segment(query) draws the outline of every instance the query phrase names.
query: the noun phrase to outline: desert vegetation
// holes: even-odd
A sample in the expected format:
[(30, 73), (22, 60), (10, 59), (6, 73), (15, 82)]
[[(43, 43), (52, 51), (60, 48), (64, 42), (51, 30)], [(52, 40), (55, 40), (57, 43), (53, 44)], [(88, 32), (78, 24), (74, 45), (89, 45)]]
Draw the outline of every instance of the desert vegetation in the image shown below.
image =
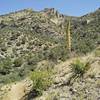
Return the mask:
[[(85, 96), (81, 94), (84, 93), (85, 89), (84, 82), (80, 80), (84, 80), (87, 81), (89, 80), (94, 82), (94, 80), (98, 81), (98, 85), (99, 83), (98, 79), (99, 73), (97, 69), (96, 69), (100, 63), (99, 59), (100, 55), (100, 47), (99, 49), (100, 41), (100, 9), (99, 9), (93, 13), (85, 15), (81, 17), (66, 16), (61, 14), (57, 11), (54, 10), (56, 9), (46, 9), (42, 11), (38, 12), (35, 12), (31, 10), (27, 9), (24, 10), (20, 11), (1, 16), (0, 17), (0, 87), (1, 87), (7, 84), (17, 82), (26, 78), (27, 77), (32, 80), (33, 85), (31, 89), (27, 94), (29, 97), (31, 91), (32, 94), (37, 97), (41, 97), (43, 94), (47, 95), (47, 100), (50, 98), (57, 98), (57, 100), (61, 97), (59, 92), (66, 93), (63, 91), (69, 91), (69, 95), (68, 100), (72, 95), (72, 97), (75, 95), (76, 100), (80, 100), (81, 99), (76, 96), (77, 93), (84, 98)], [(87, 55), (91, 55), (91, 53), (93, 53), (92, 58), (93, 56), (94, 62), (97, 64), (93, 65), (92, 66), (91, 61), (86, 61), (79, 59), (73, 61), (74, 58), (81, 57), (87, 57)], [(93, 66), (97, 66), (94, 69), (98, 72), (96, 77), (96, 74), (86, 76), (90, 78), (87, 80), (84, 77)], [(79, 79), (78, 82), (74, 81), (71, 85), (71, 81), (75, 79), (76, 77)], [(97, 94), (98, 89), (94, 89), (95, 85), (93, 86), (94, 92), (95, 90)], [(78, 90), (77, 85), (78, 87), (79, 85), (80, 88), (81, 84), (83, 87)], [(52, 74), (52, 70), (59, 71)], [(75, 86), (77, 90), (75, 91), (72, 89)], [(87, 97), (88, 99), (86, 100), (94, 100)], [(85, 83), (88, 85), (94, 85), (89, 83), (90, 84)], [(52, 82), (54, 81), (51, 79), (53, 79), (57, 82)], [(70, 72), (72, 76), (70, 78)], [(48, 89), (52, 89), (49, 92)], [(95, 76), (91, 78), (90, 77), (90, 76)], [(69, 86), (68, 81), (68, 79), (70, 84)], [(81, 91), (79, 92), (75, 93), (77, 91)], [(89, 90), (89, 87), (86, 88)], [(90, 20), (89, 22), (86, 20)], [(46, 90), (47, 94), (45, 94)], [(44, 100), (46, 99), (42, 99), (40, 100)], [(55, 89), (58, 88), (58, 90)], [(84, 91), (82, 91), (83, 88)], [(67, 27), (66, 25), (67, 22)], [(65, 88), (66, 90), (63, 89)], [(41, 99), (36, 99), (39, 100)]]
[[(50, 77), (52, 76), (52, 72), (50, 71), (46, 71), (48, 70), (44, 71), (35, 71), (31, 73), (31, 78), (33, 82), (33, 91), (36, 95), (36, 96), (42, 95), (43, 90), (45, 90), (50, 86), (52, 86), (50, 85), (54, 82), (53, 81)], [(36, 94), (36, 93), (37, 93), (38, 94)]]
[(81, 77), (85, 74), (83, 73), (87, 73), (85, 72), (88, 71), (91, 65), (90, 61), (84, 62), (83, 62), (78, 59), (71, 64), (72, 70), (75, 76), (77, 76)]

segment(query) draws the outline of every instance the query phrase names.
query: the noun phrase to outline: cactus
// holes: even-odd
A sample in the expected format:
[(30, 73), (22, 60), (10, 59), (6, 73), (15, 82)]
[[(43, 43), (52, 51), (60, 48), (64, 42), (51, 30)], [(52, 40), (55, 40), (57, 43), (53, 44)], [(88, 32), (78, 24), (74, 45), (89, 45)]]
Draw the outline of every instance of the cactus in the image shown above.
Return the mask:
[(71, 28), (70, 21), (69, 19), (66, 32), (67, 42), (67, 46), (69, 51), (71, 52), (71, 35), (70, 28), (71, 30), (70, 26)]

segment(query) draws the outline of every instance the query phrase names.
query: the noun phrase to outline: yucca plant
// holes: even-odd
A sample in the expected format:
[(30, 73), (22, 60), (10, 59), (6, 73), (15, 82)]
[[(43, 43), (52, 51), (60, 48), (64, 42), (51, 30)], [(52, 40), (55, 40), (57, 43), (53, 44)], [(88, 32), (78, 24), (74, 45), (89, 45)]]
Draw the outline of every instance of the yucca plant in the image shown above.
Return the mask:
[(71, 64), (72, 70), (74, 74), (74, 75), (79, 76), (83, 76), (84, 73), (89, 70), (90, 66), (90, 61), (84, 62), (83, 62), (78, 59), (76, 60), (75, 61), (75, 62)]

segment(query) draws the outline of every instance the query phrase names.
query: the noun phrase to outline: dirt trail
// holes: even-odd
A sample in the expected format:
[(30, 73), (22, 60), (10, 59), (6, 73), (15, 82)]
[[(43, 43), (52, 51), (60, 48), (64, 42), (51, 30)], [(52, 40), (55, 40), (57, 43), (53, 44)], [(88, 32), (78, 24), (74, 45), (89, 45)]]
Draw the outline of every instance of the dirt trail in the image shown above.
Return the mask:
[(25, 95), (25, 84), (22, 82), (12, 85), (11, 91), (9, 92), (6, 98), (3, 99), (7, 100), (18, 100), (23, 96)]
[(20, 82), (15, 83), (11, 85), (11, 88), (8, 92), (4, 97), (3, 100), (21, 100), (22, 97), (30, 90), (31, 86), (31, 82), (32, 83), (28, 78)]

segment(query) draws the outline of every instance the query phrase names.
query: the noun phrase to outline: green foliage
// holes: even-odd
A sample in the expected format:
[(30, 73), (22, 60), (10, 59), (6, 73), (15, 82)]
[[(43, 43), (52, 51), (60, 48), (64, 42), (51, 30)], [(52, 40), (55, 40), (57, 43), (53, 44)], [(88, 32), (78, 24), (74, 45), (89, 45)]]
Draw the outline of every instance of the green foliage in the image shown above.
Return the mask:
[[(22, 16), (20, 19), (20, 15), (17, 20), (16, 14), (18, 14), (15, 12), (13, 17), (10, 17), (13, 15), (8, 14), (8, 15), (4, 17), (0, 16), (4, 19), (3, 20), (0, 24), (0, 51), (1, 55), (5, 56), (5, 57), (9, 55), (12, 58), (6, 58), (1, 60), (1, 56), (0, 59), (0, 75), (4, 78), (0, 78), (0, 82), (2, 83), (5, 81), (10, 79), (15, 80), (18, 78), (23, 77), (26, 75), (28, 75), (29, 72), (35, 70), (38, 65), (39, 61), (40, 63), (44, 60), (47, 60), (49, 63), (51, 69), (51, 65), (50, 63), (51, 61), (54, 65), (56, 64), (60, 61), (64, 61), (68, 58), (70, 57), (69, 53), (66, 49), (65, 43), (69, 41), (66, 41), (66, 37), (65, 34), (61, 34), (59, 33), (65, 32), (65, 24), (67, 23), (68, 19), (67, 17), (64, 17), (66, 22), (62, 23), (62, 29), (53, 23), (46, 17), (45, 17), (40, 13), (30, 12), (30, 15), (29, 13), (28, 17), (30, 17), (29, 21), (27, 21), (27, 16), (28, 15)], [(72, 53), (76, 55), (77, 54), (85, 54), (92, 51), (96, 47), (98, 46), (100, 39), (100, 18), (98, 17), (100, 14), (99, 14), (95, 16), (94, 20), (87, 24), (87, 19), (84, 20), (82, 16), (81, 18), (83, 19), (81, 21), (80, 18), (75, 18), (75, 21), (72, 17), (73, 20), (71, 20), (71, 33), (72, 41), (71, 39), (72, 47)], [(96, 55), (100, 54), (99, 53), (97, 50)], [(31, 53), (31, 56), (28, 54)], [(16, 73), (16, 75), (13, 74)]]
[(73, 73), (77, 76), (83, 76), (83, 75), (87, 70), (88, 72), (88, 70), (90, 67), (90, 62), (89, 61), (87, 62), (83, 62), (78, 59), (76, 60), (75, 61), (75, 62), (71, 64), (72, 69)]
[(37, 92), (38, 94), (36, 95), (41, 95), (43, 91), (44, 90), (48, 88), (52, 83), (53, 82), (51, 78), (50, 79), (51, 72), (47, 71), (34, 71), (33, 73), (32, 71), (31, 78), (33, 82), (33, 90)]
[[(73, 35), (72, 38), (73, 36), (72, 45), (72, 49), (78, 54), (85, 54), (92, 51), (92, 50), (96, 48), (97, 44), (95, 43), (98, 41), (98, 37), (97, 35), (95, 39), (94, 40), (95, 34), (89, 33), (88, 32), (86, 33), (82, 31), (83, 32), (79, 31), (78, 33), (71, 34)], [(80, 33), (79, 34), (79, 32), (80, 32)]]
[(21, 67), (22, 63), (23, 65), (22, 58), (16, 58), (13, 63), (14, 63), (14, 67)]
[[(11, 58), (9, 57), (7, 57), (3, 59), (0, 59), (0, 84), (5, 84), (13, 82), (17, 80), (21, 79), (22, 76), (20, 77), (20, 70), (14, 69), (13, 66), (13, 62)], [(22, 71), (21, 73), (22, 75)]]
[(54, 62), (57, 62), (59, 60), (65, 61), (68, 57), (69, 59), (68, 51), (67, 51), (65, 46), (60, 46), (60, 45), (56, 47), (55, 47), (50, 50), (47, 50), (44, 54), (46, 59), (51, 60)]
[(4, 84), (2, 85), (7, 84), (17, 81), (18, 81), (22, 79), (23, 78), (19, 76), (19, 72), (17, 70), (16, 72), (8, 74), (7, 73), (4, 77), (4, 75), (0, 76), (0, 84)]
[(30, 65), (35, 65), (40, 61), (44, 59), (43, 52), (39, 52), (34, 54), (30, 53), (29, 53), (26, 59), (27, 59), (27, 64)]
[(10, 58), (8, 57), (4, 59), (1, 59), (0, 62), (0, 74), (4, 75), (9, 74), (9, 73), (12, 68), (12, 62)]

